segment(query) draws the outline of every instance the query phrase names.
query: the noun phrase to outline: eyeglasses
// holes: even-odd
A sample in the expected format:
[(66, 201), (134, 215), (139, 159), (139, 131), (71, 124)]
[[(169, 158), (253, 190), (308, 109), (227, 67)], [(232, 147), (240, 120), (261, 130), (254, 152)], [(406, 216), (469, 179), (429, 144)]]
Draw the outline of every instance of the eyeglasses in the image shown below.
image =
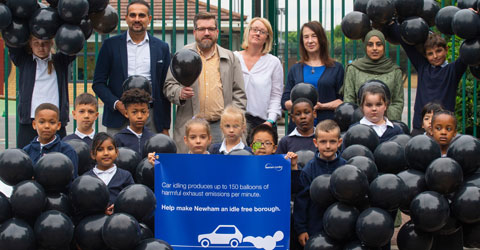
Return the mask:
[(270, 147), (274, 144), (273, 143), (269, 141), (262, 142), (260, 141), (256, 141), (252, 143), (253, 147), (258, 148), (262, 147), (260, 146)]
[(201, 32), (205, 32), (207, 29), (209, 32), (213, 32), (217, 30), (217, 28), (215, 27), (207, 27), (209, 28), (205, 27), (198, 27), (200, 28), (196, 28), (195, 30)]
[(257, 28), (254, 27), (250, 29), (250, 32), (255, 33), (260, 33), (262, 35), (268, 35), (268, 31), (267, 31)]

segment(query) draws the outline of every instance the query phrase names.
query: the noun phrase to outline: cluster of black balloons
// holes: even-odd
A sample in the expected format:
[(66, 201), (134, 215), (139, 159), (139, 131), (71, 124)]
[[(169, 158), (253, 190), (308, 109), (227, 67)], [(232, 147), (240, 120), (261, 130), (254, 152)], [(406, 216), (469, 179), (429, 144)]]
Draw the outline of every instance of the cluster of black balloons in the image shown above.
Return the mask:
[(399, 249), (431, 249), (434, 235), (452, 235), (463, 226), (463, 243), (465, 247), (480, 247), (478, 239), (480, 232), (480, 174), (476, 173), (480, 165), (480, 140), (469, 135), (459, 135), (449, 146), (446, 157), (441, 157), (440, 145), (427, 135), (419, 135), (412, 138), (406, 134), (394, 136), (388, 141), (379, 144), (379, 140), (372, 128), (359, 124), (351, 127), (343, 136), (345, 149), (340, 155), (348, 162), (334, 171), (331, 175), (323, 174), (314, 179), (310, 187), (310, 195), (312, 200), (317, 203), (323, 212), (323, 224), (324, 232), (311, 238), (305, 249), (337, 249), (334, 247), (348, 246), (352, 249), (377, 248), (388, 244), (394, 232), (394, 216), (398, 210), (411, 216), (411, 221), (403, 225), (398, 235), (397, 242)]
[[(384, 26), (395, 20), (401, 23), (401, 37), (405, 43), (413, 45), (424, 43), (428, 36), (429, 31), (429, 27), (434, 26), (436, 21), (436, 15), (440, 8), (435, 0), (357, 0), (354, 4), (354, 11), (347, 14), (343, 19), (341, 24), (342, 30), (346, 37), (353, 39), (361, 39), (373, 28), (384, 30)], [(384, 32), (388, 41), (394, 44), (400, 43), (392, 38), (388, 33)]]
[[(107, 186), (98, 178), (87, 175), (83, 175), (73, 180), (74, 167), (70, 159), (61, 153), (46, 153), (34, 166), (28, 155), (22, 149), (8, 149), (0, 153), (0, 179), (6, 184), (14, 187), (9, 198), (0, 191), (0, 249), (78, 249), (139, 249), (173, 249), (165, 242), (154, 238), (154, 212), (156, 205), (156, 199), (154, 193), (154, 167), (133, 150), (126, 148), (119, 148), (119, 156), (116, 161), (117, 167), (129, 170), (137, 183), (124, 188), (118, 195), (114, 203), (114, 214), (110, 216), (104, 215), (109, 202), (109, 192)], [(146, 152), (175, 153), (176, 147), (170, 137), (160, 134), (151, 138), (145, 147)], [(88, 146), (82, 140), (67, 141), (73, 146), (79, 157), (79, 176), (92, 168)]]
[(0, 28), (4, 40), (9, 47), (20, 48), (27, 44), (31, 35), (43, 40), (47, 40), (55, 38), (56, 45), (59, 51), (67, 55), (74, 55), (83, 49), (85, 41), (90, 37), (94, 30), (102, 34), (106, 34), (111, 32), (116, 28), (118, 21), (118, 15), (116, 10), (109, 4), (109, 0), (47, 0), (49, 6), (38, 2), (37, 0), (7, 0), (5, 4), (0, 1)]

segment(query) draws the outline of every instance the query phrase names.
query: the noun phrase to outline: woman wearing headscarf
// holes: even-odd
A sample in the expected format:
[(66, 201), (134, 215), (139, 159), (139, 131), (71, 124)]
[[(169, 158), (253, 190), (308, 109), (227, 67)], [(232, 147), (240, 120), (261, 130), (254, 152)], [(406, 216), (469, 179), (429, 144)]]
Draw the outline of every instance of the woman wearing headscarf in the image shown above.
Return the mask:
[(385, 52), (386, 42), (383, 33), (377, 30), (372, 30), (364, 37), (365, 53), (367, 55), (356, 60), (347, 66), (343, 88), (343, 95), (344, 102), (347, 102), (359, 104), (358, 91), (363, 84), (370, 80), (379, 80), (386, 84), (390, 91), (391, 96), (390, 105), (387, 111), (387, 117), (391, 120), (401, 120), (403, 111), (404, 101), (402, 72), (399, 66), (393, 63), (391, 59), (385, 57)]

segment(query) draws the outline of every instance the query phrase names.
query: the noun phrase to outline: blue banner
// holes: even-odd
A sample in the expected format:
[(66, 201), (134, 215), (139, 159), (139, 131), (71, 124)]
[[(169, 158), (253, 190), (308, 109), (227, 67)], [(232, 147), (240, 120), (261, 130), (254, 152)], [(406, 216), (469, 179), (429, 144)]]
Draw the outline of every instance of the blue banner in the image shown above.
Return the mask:
[(241, 248), (263, 249), (268, 250), (289, 248), (290, 198), (290, 162), (284, 159), (283, 155), (255, 156), (160, 154), (155, 165), (155, 193), (157, 200), (157, 207), (155, 217), (155, 237), (166, 241), (176, 249), (187, 249), (210, 248), (222, 249)]

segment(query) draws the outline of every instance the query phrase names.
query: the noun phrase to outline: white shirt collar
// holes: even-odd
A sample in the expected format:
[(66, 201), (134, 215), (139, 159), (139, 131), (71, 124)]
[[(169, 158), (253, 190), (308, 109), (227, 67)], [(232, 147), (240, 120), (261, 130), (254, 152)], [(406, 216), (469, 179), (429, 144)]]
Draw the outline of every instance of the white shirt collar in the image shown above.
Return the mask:
[(147, 32), (145, 32), (145, 36), (143, 40), (141, 42), (137, 43), (134, 42), (131, 37), (128, 30), (127, 31), (127, 43), (130, 42), (133, 44), (140, 45), (144, 44), (145, 43), (149, 42), (149, 38)]
[[(445, 60), (443, 64), (439, 66), (442, 68), (448, 65), (448, 60)], [(431, 67), (435, 67), (437, 66), (431, 65)]]
[(84, 134), (77, 129), (79, 128), (76, 128), (75, 132), (75, 136), (76, 135), (82, 139), (83, 139), (88, 136), (90, 138), (93, 140), (95, 134), (95, 130), (93, 130), (93, 132), (87, 135), (88, 134)]
[(378, 136), (379, 137), (383, 136), (383, 135), (387, 129), (387, 127), (394, 127), (393, 123), (389, 121), (387, 117), (384, 117), (385, 121), (385, 123), (381, 125), (378, 125), (371, 122), (364, 117), (360, 120), (360, 122), (359, 123), (370, 127), (375, 131)]
[(296, 127), (288, 136), (293, 136), (306, 137), (310, 137), (314, 135), (314, 133), (312, 133), (312, 134), (308, 136), (304, 136), (299, 133)]
[(137, 134), (139, 133), (134, 132), (130, 127), (131, 126), (127, 126), (127, 129), (139, 138), (141, 138), (143, 133)]
[(234, 150), (239, 149), (244, 149), (245, 147), (244, 143), (241, 141), (236, 145), (229, 151), (227, 151), (226, 146), (226, 140), (224, 139), (219, 150), (219, 152), (225, 154), (229, 153)]
[(47, 62), (51, 60), (52, 59), (52, 55), (50, 52), (49, 56), (43, 59), (33, 54), (32, 55), (32, 56), (34, 60)]
[[(360, 120), (360, 122), (358, 123), (370, 126), (381, 126), (383, 125), (378, 125), (374, 123), (371, 122), (364, 117)], [(392, 127), (394, 127), (393, 123), (386, 117), (384, 117), (385, 121), (386, 121), (384, 125)]]
[(104, 171), (97, 168), (97, 166), (96, 165), (93, 169), (94, 174), (106, 184), (104, 185), (108, 185), (110, 181), (111, 181), (117, 170), (117, 166), (114, 164), (112, 167)]
[[(49, 142), (45, 144), (40, 143), (40, 147), (43, 148), (43, 147), (48, 145), (54, 142), (57, 136), (56, 134), (55, 137)], [(37, 136), (37, 141), (40, 142), (38, 137)]]

